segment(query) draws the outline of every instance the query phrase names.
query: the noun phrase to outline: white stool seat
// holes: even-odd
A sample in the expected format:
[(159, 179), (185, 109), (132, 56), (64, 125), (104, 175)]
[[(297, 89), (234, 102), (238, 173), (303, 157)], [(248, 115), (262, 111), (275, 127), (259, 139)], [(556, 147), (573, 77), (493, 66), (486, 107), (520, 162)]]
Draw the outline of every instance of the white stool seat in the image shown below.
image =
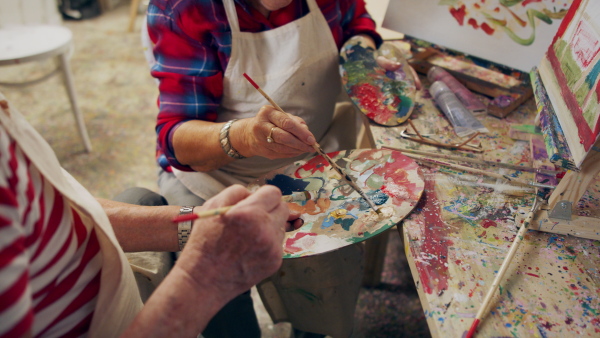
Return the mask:
[(83, 119), (83, 118), (78, 106), (72, 76), (69, 65), (68, 54), (72, 46), (72, 33), (67, 27), (52, 25), (34, 25), (30, 26), (20, 25), (2, 27), (0, 30), (0, 66), (14, 65), (32, 61), (40, 61), (55, 57), (59, 60), (57, 69), (35, 80), (15, 83), (0, 83), (0, 85), (9, 86), (24, 86), (40, 82), (57, 73), (62, 72), (64, 83), (68, 94), (79, 132), (87, 152), (91, 151), (91, 145)]
[(60, 26), (39, 25), (35, 26), (19, 26), (5, 27), (0, 30), (0, 65), (15, 64), (37, 60), (41, 60), (64, 53), (70, 48), (72, 39), (72, 34), (70, 30)]

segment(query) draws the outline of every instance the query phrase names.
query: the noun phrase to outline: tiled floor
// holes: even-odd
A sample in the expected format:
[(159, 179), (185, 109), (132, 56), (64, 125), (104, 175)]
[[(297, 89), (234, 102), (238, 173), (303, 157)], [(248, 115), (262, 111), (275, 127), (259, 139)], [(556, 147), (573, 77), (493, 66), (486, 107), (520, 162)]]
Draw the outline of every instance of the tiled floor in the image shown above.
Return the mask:
[[(51, 144), (63, 166), (67, 170), (97, 197), (111, 198), (127, 187), (141, 186), (156, 190), (156, 179), (154, 123), (157, 110), (156, 105), (157, 87), (150, 75), (143, 55), (139, 34), (141, 14), (138, 18), (135, 33), (127, 33), (129, 2), (124, 2), (119, 7), (96, 18), (77, 22), (69, 21), (64, 24), (74, 32), (75, 48), (71, 62), (80, 105), (94, 149), (92, 153), (85, 153), (77, 133), (66, 94), (57, 78), (23, 89), (0, 89), (9, 100), (27, 117), (34, 126)], [(356, 311), (357, 335), (361, 337), (429, 337), (429, 333), (426, 322), (406, 260), (403, 246), (397, 231), (393, 229), (390, 237), (381, 285), (375, 288), (365, 288), (361, 290)], [(48, 69), (52, 64), (26, 64), (20, 66), (0, 69), (0, 82), (28, 78)], [(256, 297), (259, 320), (265, 337), (289, 337), (289, 324), (273, 325)]]

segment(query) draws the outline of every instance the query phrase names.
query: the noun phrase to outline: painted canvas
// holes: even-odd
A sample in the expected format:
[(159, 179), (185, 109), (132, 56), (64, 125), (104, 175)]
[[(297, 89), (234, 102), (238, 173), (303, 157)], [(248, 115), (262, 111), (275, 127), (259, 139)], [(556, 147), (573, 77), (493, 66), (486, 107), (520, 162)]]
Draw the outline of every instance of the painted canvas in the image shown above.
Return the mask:
[(307, 200), (298, 200), (287, 203), (290, 208), (301, 212), (304, 224), (300, 229), (287, 233), (284, 242), (284, 258), (295, 258), (323, 253), (366, 240), (394, 226), (412, 211), (423, 193), (424, 181), (418, 165), (411, 159), (396, 151), (383, 149), (360, 149), (329, 153), (328, 155), (347, 173), (366, 194), (382, 213), (382, 218), (349, 186), (322, 156), (317, 156), (307, 160), (296, 162), (289, 166), (273, 171), (249, 186), (250, 190), (266, 184), (278, 186), (285, 195), (291, 195), (295, 192), (310, 191), (311, 198)]
[(391, 0), (382, 26), (414, 37), (484, 59), (527, 72), (538, 64), (573, 0)]
[(567, 142), (576, 166), (580, 167), (581, 163), (596, 141), (600, 130), (599, 118), (600, 114), (600, 87), (598, 86), (600, 74), (600, 2), (595, 0), (575, 0), (572, 6), (540, 64), (539, 71), (543, 84), (547, 92)]

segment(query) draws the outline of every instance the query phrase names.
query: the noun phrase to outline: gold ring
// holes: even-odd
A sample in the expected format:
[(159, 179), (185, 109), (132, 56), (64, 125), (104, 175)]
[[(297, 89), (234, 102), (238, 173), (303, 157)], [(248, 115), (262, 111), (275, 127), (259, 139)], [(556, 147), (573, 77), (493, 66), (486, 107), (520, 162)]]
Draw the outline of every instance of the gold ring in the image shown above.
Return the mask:
[(267, 138), (267, 142), (270, 143), (274, 143), (274, 140), (272, 136), (273, 132), (274, 129), (278, 127), (272, 127), (269, 134)]

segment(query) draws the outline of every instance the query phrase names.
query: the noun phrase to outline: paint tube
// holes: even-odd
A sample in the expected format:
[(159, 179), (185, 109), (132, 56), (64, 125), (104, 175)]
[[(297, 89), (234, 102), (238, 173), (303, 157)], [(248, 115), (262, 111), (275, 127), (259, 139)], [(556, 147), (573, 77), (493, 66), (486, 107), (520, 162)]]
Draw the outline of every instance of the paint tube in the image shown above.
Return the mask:
[(430, 87), (429, 91), (434, 98), (436, 103), (446, 116), (454, 128), (455, 133), (460, 137), (464, 137), (472, 134), (476, 132), (487, 133), (488, 131), (477, 118), (472, 115), (470, 111), (466, 108), (444, 82), (440, 81), (435, 81)]
[(441, 67), (433, 66), (428, 70), (427, 77), (431, 82), (440, 81), (444, 82), (470, 112), (476, 115), (487, 114), (487, 108), (475, 95), (448, 72)]

